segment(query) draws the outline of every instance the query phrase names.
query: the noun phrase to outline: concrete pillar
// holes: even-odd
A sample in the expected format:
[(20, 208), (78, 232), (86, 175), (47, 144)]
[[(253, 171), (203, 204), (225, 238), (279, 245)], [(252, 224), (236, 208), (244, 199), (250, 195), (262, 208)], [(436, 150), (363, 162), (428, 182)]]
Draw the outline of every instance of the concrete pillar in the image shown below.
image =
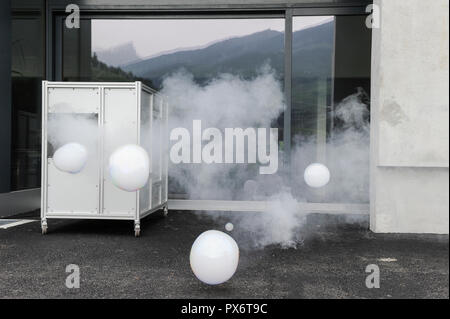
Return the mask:
[(420, 0), (375, 0), (374, 4), (381, 8), (381, 23), (380, 28), (372, 30), (371, 141), (371, 229), (376, 232), (427, 233), (449, 234), (449, 37), (449, 0), (424, 1)]

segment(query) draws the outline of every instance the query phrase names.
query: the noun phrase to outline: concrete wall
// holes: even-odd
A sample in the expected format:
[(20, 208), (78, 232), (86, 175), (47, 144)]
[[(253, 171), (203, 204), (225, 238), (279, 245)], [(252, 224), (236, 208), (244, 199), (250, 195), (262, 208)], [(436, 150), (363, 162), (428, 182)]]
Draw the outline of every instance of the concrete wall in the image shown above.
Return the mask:
[(372, 30), (372, 77), (371, 118), (372, 122), (371, 141), (371, 229), (376, 232), (432, 233), (449, 233), (449, 49), (449, 0), (424, 1), (420, 0), (377, 0), (373, 2), (381, 8), (381, 28)]

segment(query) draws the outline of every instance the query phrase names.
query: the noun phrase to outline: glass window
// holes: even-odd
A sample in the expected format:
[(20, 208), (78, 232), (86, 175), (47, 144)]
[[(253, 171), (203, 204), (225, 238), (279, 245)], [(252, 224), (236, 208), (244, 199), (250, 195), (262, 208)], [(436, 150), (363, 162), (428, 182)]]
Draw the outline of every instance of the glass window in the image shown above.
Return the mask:
[(43, 15), (44, 9), (44, 1), (34, 1), (24, 5), (23, 1), (12, 1), (12, 41), (11, 45), (12, 57), (11, 69), (12, 89), (12, 105), (11, 166), (11, 190), (18, 190), (22, 189), (40, 187), (41, 129), (41, 82), (45, 77), (45, 27)]
[(334, 42), (334, 17), (293, 17), (292, 63), (292, 103), (291, 126), (291, 137), (293, 146), (301, 144), (305, 140), (314, 145), (314, 152), (310, 152), (312, 157), (319, 159), (324, 156), (322, 147), (326, 144), (327, 122), (327, 115), (331, 102), (333, 74)]
[[(371, 31), (365, 27), (365, 16), (302, 16), (293, 18), (291, 138), (292, 160), (290, 186), (296, 198), (310, 202), (368, 202), (368, 196), (370, 80)], [(82, 19), (80, 29), (63, 29), (62, 79), (66, 81), (131, 81), (140, 80), (151, 87), (164, 90), (163, 83), (169, 76), (181, 70), (190, 76), (191, 86), (178, 94), (190, 110), (177, 110), (170, 115), (171, 122), (182, 114), (189, 118), (189, 112), (197, 107), (198, 97), (194, 92), (211, 92), (206, 89), (225, 73), (244, 81), (256, 78), (264, 65), (269, 65), (283, 91), (284, 57), (284, 19)], [(208, 169), (198, 169), (193, 165), (170, 165), (171, 174), (181, 169), (180, 178), (170, 179), (169, 193), (175, 196), (186, 196), (186, 183), (192, 190), (189, 198), (216, 199), (255, 199), (254, 192), (265, 198), (287, 182), (280, 174), (261, 176), (258, 172), (258, 164), (239, 165), (209, 174)], [(315, 162), (324, 163), (331, 171), (331, 181), (327, 186), (317, 190), (307, 186), (302, 176), (307, 165)], [(283, 113), (272, 118), (269, 126), (278, 128), (278, 144), (281, 152), (283, 148)], [(224, 127), (239, 127), (243, 122), (227, 119), (220, 123)], [(220, 100), (227, 101), (235, 97), (234, 92)], [(252, 190), (253, 185), (265, 185), (261, 189)], [(198, 112), (198, 118), (205, 117), (207, 113)], [(261, 96), (268, 90), (261, 90), (255, 96)], [(209, 119), (219, 115), (209, 113)], [(220, 110), (228, 108), (225, 104)]]
[[(365, 16), (338, 16), (334, 17), (293, 17), (292, 84), (292, 114), (291, 124), (292, 152), (293, 188), (298, 196), (309, 202), (324, 202), (365, 203), (369, 201), (369, 136), (371, 31), (365, 26)], [(324, 187), (316, 189), (307, 186), (303, 178), (303, 172), (309, 164), (318, 162), (327, 166), (331, 174), (330, 182)], [(311, 25), (312, 20), (316, 23)]]
[[(241, 84), (256, 78), (267, 68), (271, 70), (281, 96), (279, 106), (282, 110), (282, 100), (284, 61), (284, 19), (166, 19), (162, 20), (142, 19), (95, 19), (82, 21), (80, 29), (63, 29), (63, 80), (86, 81), (132, 81), (139, 80), (156, 89), (162, 89), (163, 80), (179, 71), (188, 75), (183, 84), (190, 86), (189, 92), (184, 92), (187, 102), (200, 96), (192, 93), (207, 90), (212, 81), (219, 79), (226, 74)], [(173, 196), (188, 197), (198, 199), (242, 199), (244, 182), (258, 177), (258, 166), (253, 164), (243, 165), (218, 165), (213, 169), (193, 164), (185, 165), (170, 165), (170, 174), (177, 174), (178, 178), (170, 178), (169, 183), (169, 193)], [(191, 102), (188, 106), (197, 110), (197, 118), (202, 120), (203, 129), (214, 124), (222, 130), (226, 127), (241, 127), (243, 122), (242, 115), (226, 116), (225, 112), (207, 115), (200, 111), (199, 103)], [(172, 103), (171, 125), (178, 125), (177, 121), (185, 120), (183, 126), (191, 130), (194, 113), (186, 109), (181, 117), (181, 110), (175, 110)], [(280, 128), (278, 139), (282, 142), (282, 116), (280, 111), (267, 126)], [(211, 104), (211, 109), (223, 110), (231, 105), (221, 101), (223, 108)], [(223, 100), (237, 98), (232, 94), (228, 95), (224, 94)], [(217, 116), (225, 120), (218, 123), (211, 119)], [(250, 109), (253, 105), (247, 101), (245, 107)], [(256, 92), (258, 83), (252, 89)], [(258, 114), (253, 114), (253, 118), (258, 118)]]

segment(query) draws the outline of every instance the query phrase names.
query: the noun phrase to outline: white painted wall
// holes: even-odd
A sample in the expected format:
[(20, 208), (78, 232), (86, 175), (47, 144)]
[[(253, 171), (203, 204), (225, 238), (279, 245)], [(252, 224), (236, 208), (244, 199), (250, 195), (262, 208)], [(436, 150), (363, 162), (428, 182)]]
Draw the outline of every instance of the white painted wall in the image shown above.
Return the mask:
[(378, 5), (381, 10), (381, 27), (373, 30), (372, 56), (371, 165), (371, 229), (376, 232), (432, 233), (449, 233), (449, 50), (449, 0), (424, 1), (420, 0), (375, 0), (374, 4)]

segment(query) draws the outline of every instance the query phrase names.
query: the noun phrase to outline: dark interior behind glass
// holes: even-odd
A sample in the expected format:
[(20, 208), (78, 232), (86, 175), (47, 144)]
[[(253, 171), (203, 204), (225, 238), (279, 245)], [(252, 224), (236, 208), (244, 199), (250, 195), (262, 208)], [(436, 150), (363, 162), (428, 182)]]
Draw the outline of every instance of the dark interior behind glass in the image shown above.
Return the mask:
[(12, 104), (11, 153), (11, 190), (16, 190), (40, 187), (41, 151), (41, 82), (45, 77), (45, 44), (44, 1), (13, 1), (12, 12), (12, 32), (11, 53), (12, 59), (11, 66)]

